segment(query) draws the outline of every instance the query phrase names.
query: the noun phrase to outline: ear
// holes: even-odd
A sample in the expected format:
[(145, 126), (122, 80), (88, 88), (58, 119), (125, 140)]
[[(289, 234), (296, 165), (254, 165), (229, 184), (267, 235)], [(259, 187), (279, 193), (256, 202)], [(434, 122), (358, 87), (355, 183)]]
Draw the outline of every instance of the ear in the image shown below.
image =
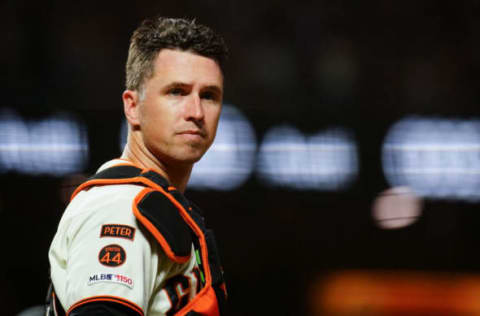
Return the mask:
[(137, 126), (140, 124), (139, 119), (139, 94), (137, 91), (129, 90), (125, 90), (122, 95), (125, 116), (128, 122), (133, 126)]

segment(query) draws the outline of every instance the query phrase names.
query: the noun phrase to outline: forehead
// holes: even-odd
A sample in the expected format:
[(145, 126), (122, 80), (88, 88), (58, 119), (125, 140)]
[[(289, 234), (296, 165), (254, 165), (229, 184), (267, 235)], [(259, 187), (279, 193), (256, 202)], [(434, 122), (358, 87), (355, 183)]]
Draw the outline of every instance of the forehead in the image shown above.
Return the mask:
[(167, 84), (172, 81), (181, 82), (188, 84), (195, 84), (211, 86), (215, 85), (221, 88), (223, 87), (223, 74), (217, 62), (210, 58), (195, 54), (190, 52), (170, 49), (162, 49), (159, 53), (154, 61), (154, 73), (152, 79), (153, 80)]

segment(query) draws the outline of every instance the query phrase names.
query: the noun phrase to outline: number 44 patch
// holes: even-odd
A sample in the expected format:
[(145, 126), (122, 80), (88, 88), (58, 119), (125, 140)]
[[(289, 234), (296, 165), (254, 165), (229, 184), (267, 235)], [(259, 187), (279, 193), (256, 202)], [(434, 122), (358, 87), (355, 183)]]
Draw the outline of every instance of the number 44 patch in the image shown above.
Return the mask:
[(126, 260), (126, 254), (124, 249), (120, 246), (115, 244), (111, 244), (111, 245), (106, 246), (101, 249), (98, 256), (99, 261), (102, 265), (110, 267), (116, 267), (122, 265)]

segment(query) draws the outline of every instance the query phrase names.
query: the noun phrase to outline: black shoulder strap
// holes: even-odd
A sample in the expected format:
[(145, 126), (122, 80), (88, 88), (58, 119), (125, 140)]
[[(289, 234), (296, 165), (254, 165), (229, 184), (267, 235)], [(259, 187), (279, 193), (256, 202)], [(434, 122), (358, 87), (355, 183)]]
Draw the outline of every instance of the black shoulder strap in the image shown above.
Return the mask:
[(142, 173), (142, 169), (139, 168), (134, 166), (126, 165), (119, 165), (121, 166), (117, 166), (111, 167), (97, 173), (91, 177), (90, 176), (89, 180), (98, 179), (115, 179), (132, 178), (138, 176)]
[(101, 171), (97, 173), (88, 179), (88, 181), (93, 180), (103, 179), (107, 180), (120, 179), (132, 178), (136, 177), (141, 176), (150, 180), (159, 185), (166, 190), (168, 190), (169, 184), (167, 180), (162, 176), (156, 172), (150, 170), (145, 172), (140, 168), (130, 165), (121, 165), (119, 166), (114, 166)]
[(139, 222), (148, 230), (162, 247), (166, 255), (173, 261), (179, 263), (186, 263), (190, 258), (192, 247), (192, 233), (188, 225), (180, 214), (181, 211), (178, 208), (163, 192), (157, 191), (149, 191), (145, 194), (140, 193), (140, 198), (134, 207), (134, 214)]

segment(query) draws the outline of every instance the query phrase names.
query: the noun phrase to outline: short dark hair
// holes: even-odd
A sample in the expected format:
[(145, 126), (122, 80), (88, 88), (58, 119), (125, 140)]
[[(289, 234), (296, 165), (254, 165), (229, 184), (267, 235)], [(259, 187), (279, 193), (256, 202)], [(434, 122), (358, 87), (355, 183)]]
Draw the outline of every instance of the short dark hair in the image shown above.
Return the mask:
[(126, 88), (130, 90), (140, 90), (145, 80), (153, 76), (153, 63), (159, 52), (163, 49), (177, 49), (190, 52), (213, 59), (217, 62), (223, 72), (223, 66), (228, 53), (228, 50), (222, 37), (217, 34), (210, 28), (201, 24), (197, 24), (195, 20), (190, 20), (175, 18), (156, 17), (156, 18), (144, 20), (134, 32), (131, 38), (126, 68)]

